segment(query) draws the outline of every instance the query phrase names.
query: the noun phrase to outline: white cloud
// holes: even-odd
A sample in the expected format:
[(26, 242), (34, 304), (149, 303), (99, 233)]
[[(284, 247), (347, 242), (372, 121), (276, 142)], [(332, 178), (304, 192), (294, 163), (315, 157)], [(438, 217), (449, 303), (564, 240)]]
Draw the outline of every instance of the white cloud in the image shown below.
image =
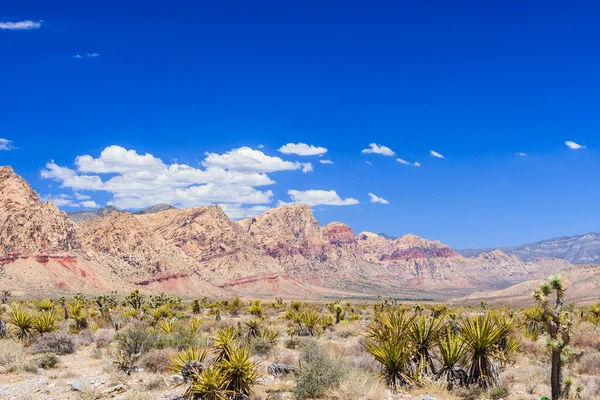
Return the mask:
[(6, 151), (10, 150), (14, 148), (12, 145), (12, 141), (7, 139), (1, 138), (0, 139), (0, 151)]
[(401, 158), (397, 158), (396, 161), (402, 164), (406, 165), (410, 165), (410, 162), (407, 161)]
[(75, 161), (79, 171), (83, 172), (100, 173), (120, 173), (157, 170), (162, 170), (167, 166), (159, 159), (148, 153), (141, 155), (134, 150), (128, 150), (120, 146), (113, 145), (108, 147), (103, 150), (98, 158), (94, 158), (89, 155), (78, 156)]
[(263, 149), (265, 146), (263, 144), (259, 144), (258, 147), (258, 149)]
[(91, 58), (95, 58), (100, 56), (100, 54), (98, 53), (86, 53), (86, 57)]
[(430, 153), (430, 155), (437, 158), (444, 159), (445, 157), (440, 153), (433, 150), (431, 150)]
[(277, 150), (284, 154), (293, 154), (303, 156), (323, 155), (323, 154), (327, 153), (327, 149), (323, 147), (317, 147), (303, 143), (298, 143), (296, 144), (292, 143), (288, 143)]
[(370, 203), (376, 203), (385, 204), (389, 204), (389, 202), (383, 198), (376, 195), (372, 193), (368, 193), (368, 194), (370, 198)]
[(84, 58), (79, 54), (75, 54), (77, 55), (73, 56), (73, 58), (80, 59)]
[[(102, 151), (98, 157), (84, 155), (76, 157), (74, 169), (59, 165), (52, 161), (48, 162), (41, 172), (42, 177), (60, 182), (62, 187), (74, 190), (101, 191), (111, 193), (113, 198), (107, 203), (122, 209), (137, 209), (161, 203), (165, 203), (182, 208), (218, 204), (233, 218), (240, 218), (260, 212), (270, 208), (273, 201), (273, 192), (256, 189), (258, 187), (275, 184), (266, 172), (289, 170), (313, 171), (312, 163), (296, 163), (269, 156), (260, 151), (247, 148), (234, 149), (225, 154), (207, 153), (201, 169), (176, 162), (169, 164), (149, 153), (141, 154), (134, 150), (116, 146), (109, 146)], [(88, 195), (75, 192), (75, 199), (81, 203), (62, 201), (63, 206), (77, 206), (92, 207), (93, 199)]]
[(527, 156), (527, 153), (522, 152), (518, 152), (514, 154), (517, 156), (522, 157), (523, 157)]
[(37, 22), (29, 20), (23, 20), (25, 21), (13, 22), (0, 22), (0, 29), (9, 30), (27, 30), (36, 29), (41, 27), (42, 21)]
[(395, 152), (394, 152), (389, 148), (385, 146), (381, 146), (375, 143), (371, 143), (368, 148), (362, 150), (361, 153), (368, 154), (380, 154), (386, 156), (391, 156), (395, 155)]
[(84, 195), (79, 193), (74, 193), (75, 198), (78, 200), (90, 200), (91, 198), (92, 197), (88, 195)]
[(337, 194), (335, 190), (308, 190), (304, 191), (294, 190), (289, 190), (288, 192), (294, 203), (305, 203), (311, 206), (324, 205), (333, 205), (340, 206), (357, 204), (360, 202), (353, 198), (349, 198), (343, 199)]
[[(53, 202), (56, 206), (60, 207), (64, 207), (79, 208), (79, 207), (86, 208), (98, 208), (100, 207), (95, 201), (89, 200), (78, 202), (73, 199), (73, 197), (67, 194), (61, 194), (52, 196), (54, 195), (40, 196), (43, 202), (49, 201)], [(77, 193), (76, 197), (77, 199)]]
[(422, 165), (418, 162), (414, 162), (414, 164), (413, 165), (417, 167), (420, 167)]
[(334, 162), (330, 160), (324, 159), (322, 159), (318, 161), (322, 164), (334, 164)]
[(371, 163), (373, 162), (368, 161), (365, 161), (366, 164), (370, 166), (374, 165)]
[(222, 154), (206, 152), (206, 158), (201, 164), (206, 167), (216, 167), (226, 169), (230, 171), (266, 173), (280, 171), (302, 169), (306, 167), (303, 163), (286, 161), (278, 157), (268, 156), (261, 151), (252, 149), (248, 147), (241, 147)]
[(566, 141), (565, 144), (567, 146), (571, 149), (576, 150), (580, 149), (584, 149), (587, 147), (582, 145), (581, 145), (572, 141)]

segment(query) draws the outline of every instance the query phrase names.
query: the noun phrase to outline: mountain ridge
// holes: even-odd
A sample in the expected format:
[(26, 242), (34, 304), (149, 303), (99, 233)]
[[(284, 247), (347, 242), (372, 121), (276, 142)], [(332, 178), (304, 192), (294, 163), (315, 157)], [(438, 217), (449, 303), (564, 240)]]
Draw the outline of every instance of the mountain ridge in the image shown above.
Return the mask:
[(184, 209), (159, 206), (160, 212), (136, 214), (114, 210), (106, 215), (79, 222), (72, 221), (51, 202), (42, 203), (30, 185), (10, 169), (0, 169), (0, 213), (5, 229), (0, 235), (0, 284), (36, 291), (99, 291), (115, 288), (126, 291), (136, 287), (146, 291), (165, 291), (196, 296), (200, 293), (217, 296), (260, 294), (264, 295), (299, 294), (325, 296), (329, 293), (341, 294), (421, 296), (429, 292), (442, 299), (458, 292), (466, 294), (479, 290), (500, 289), (515, 283), (538, 278), (571, 266), (563, 260), (543, 260), (527, 263), (497, 250), (467, 259), (439, 241), (431, 241), (409, 234), (393, 240), (368, 232), (354, 233), (350, 227), (338, 221), (320, 226), (308, 204), (291, 204), (269, 210), (254, 217), (233, 222), (218, 205)]

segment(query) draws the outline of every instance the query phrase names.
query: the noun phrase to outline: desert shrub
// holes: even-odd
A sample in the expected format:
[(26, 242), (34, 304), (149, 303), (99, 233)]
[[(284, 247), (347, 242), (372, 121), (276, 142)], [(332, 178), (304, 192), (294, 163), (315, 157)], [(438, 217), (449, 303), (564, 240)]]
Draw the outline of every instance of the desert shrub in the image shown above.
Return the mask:
[(86, 346), (91, 344), (95, 342), (95, 333), (92, 331), (88, 329), (84, 329), (79, 332), (75, 337), (76, 343), (77, 341), (78, 346)]
[(95, 334), (94, 342), (95, 342), (97, 348), (101, 348), (106, 347), (112, 343), (114, 339), (115, 333), (113, 330), (103, 329), (99, 329)]
[(297, 377), (296, 396), (299, 399), (320, 398), (324, 396), (328, 390), (337, 388), (346, 373), (346, 368), (340, 364), (339, 360), (335, 360), (327, 354), (319, 343), (313, 340), (303, 340), (300, 345), (300, 350), (301, 368)]
[(54, 368), (58, 365), (60, 361), (58, 357), (54, 354), (50, 353), (45, 353), (47, 354), (42, 354), (34, 359), (34, 363), (39, 367), (45, 369), (49, 369)]
[(248, 313), (255, 316), (260, 318), (264, 317), (264, 309), (260, 300), (255, 300), (247, 309)]
[(378, 377), (371, 373), (354, 369), (348, 375), (343, 381), (341, 381), (338, 387), (334, 389), (330, 389), (327, 393), (327, 398), (333, 400), (353, 400), (357, 399), (366, 400), (376, 400), (388, 398), (388, 392), (386, 386)]
[(162, 349), (155, 349), (150, 351), (141, 357), (139, 364), (141, 367), (150, 372), (157, 372), (161, 373), (165, 372), (170, 364), (170, 359), (171, 351), (166, 350)]
[(21, 344), (16, 342), (12, 340), (0, 340), (0, 367), (8, 367), (16, 363), (19, 359), (23, 357), (24, 350)]
[(37, 374), (39, 366), (34, 363), (27, 363), (23, 365), (22, 364), (22, 369), (26, 372), (33, 374)]
[(73, 336), (69, 334), (60, 332), (61, 333), (55, 332), (39, 338), (38, 342), (34, 347), (34, 353), (52, 353), (60, 355), (72, 354), (76, 351), (77, 347)]
[(484, 391), (481, 387), (472, 385), (474, 386), (472, 386), (459, 388), (455, 393), (458, 397), (464, 400), (478, 400), (484, 395)]
[(138, 361), (140, 357), (151, 349), (154, 342), (154, 338), (150, 332), (142, 325), (135, 325), (126, 331), (118, 333), (115, 337), (117, 344), (117, 352), (113, 354), (113, 363), (118, 370), (130, 374), (136, 370)]
[(176, 325), (169, 334), (161, 334), (154, 340), (151, 346), (152, 348), (163, 349), (174, 348), (179, 350), (198, 345), (198, 336), (187, 327), (183, 325)]
[(598, 371), (600, 371), (600, 354), (584, 354), (576, 364), (575, 369), (578, 374), (587, 375), (585, 374), (593, 375), (598, 374)]
[(270, 340), (265, 339), (261, 337), (256, 337), (248, 340), (248, 349), (253, 355), (264, 356), (268, 355), (271, 351), (274, 345)]
[[(165, 382), (164, 381), (161, 377), (157, 377), (147, 382), (144, 386), (145, 391), (155, 391), (160, 389), (165, 386)], [(142, 398), (146, 398), (148, 397), (144, 397)]]
[(594, 332), (585, 332), (583, 333), (579, 333), (574, 335), (571, 340), (570, 344), (573, 348), (590, 350), (592, 349), (600, 351), (600, 333)]
[(497, 400), (505, 398), (509, 396), (510, 392), (509, 387), (504, 385), (494, 387), (489, 390), (486, 396), (487, 397), (493, 400)]

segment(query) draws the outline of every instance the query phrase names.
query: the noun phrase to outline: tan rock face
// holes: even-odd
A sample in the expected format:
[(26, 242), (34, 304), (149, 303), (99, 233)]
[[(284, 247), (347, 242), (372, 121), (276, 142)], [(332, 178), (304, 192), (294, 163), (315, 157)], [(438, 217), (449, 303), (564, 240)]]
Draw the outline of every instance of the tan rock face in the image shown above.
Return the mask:
[[(476, 258), (464, 258), (439, 241), (430, 241), (410, 234), (391, 241), (369, 231), (355, 235), (349, 226), (336, 222), (320, 227), (309, 206), (296, 204), (273, 209), (255, 217), (232, 222), (218, 205), (181, 210), (172, 209), (141, 215), (119, 212), (75, 224), (51, 203), (43, 203), (27, 183), (8, 167), (1, 167), (0, 172), (0, 219), (3, 229), (0, 233), (0, 265), (20, 278), (19, 269), (13, 267), (20, 263), (45, 283), (62, 289), (92, 287), (99, 290), (108, 286), (127, 288), (138, 287), (148, 290), (165, 290), (183, 293), (207, 293), (214, 295), (226, 290), (248, 295), (245, 291), (293, 294), (293, 289), (305, 293), (327, 293), (330, 289), (381, 294), (399, 293), (407, 288), (430, 289), (458, 288), (465, 289), (505, 287), (509, 284), (539, 277), (564, 267), (566, 263), (545, 261), (524, 263), (499, 251), (482, 254)], [(70, 286), (69, 280), (79, 283)]]
[(37, 195), (26, 182), (9, 167), (0, 167), (0, 227), (0, 253), (5, 254), (11, 252), (33, 253), (54, 250), (73, 251), (81, 249), (81, 245), (74, 224), (70, 221), (65, 213), (61, 211), (51, 202), (42, 203)]

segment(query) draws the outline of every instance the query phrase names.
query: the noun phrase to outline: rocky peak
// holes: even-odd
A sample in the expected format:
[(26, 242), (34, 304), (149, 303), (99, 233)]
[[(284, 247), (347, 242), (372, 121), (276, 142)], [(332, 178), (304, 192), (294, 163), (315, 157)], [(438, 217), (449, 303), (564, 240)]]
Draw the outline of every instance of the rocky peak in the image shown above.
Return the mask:
[(329, 241), (330, 244), (340, 245), (341, 244), (349, 244), (356, 243), (356, 239), (352, 230), (349, 226), (339, 222), (332, 222), (327, 225), (321, 228), (322, 233), (324, 238)]
[(26, 181), (14, 172), (11, 167), (0, 167), (0, 227), (0, 253), (12, 252), (33, 253), (50, 250), (57, 250), (68, 251), (80, 249), (81, 245), (78, 239), (74, 224), (70, 221), (65, 213), (61, 211), (51, 202), (42, 203), (39, 197)]
[(169, 210), (176, 209), (176, 207), (170, 206), (172, 205), (161, 203), (163, 204), (159, 204), (145, 208), (134, 213), (139, 215), (150, 214), (156, 213)]
[(67, 213), (70, 219), (75, 222), (83, 222), (88, 221), (92, 219), (104, 217), (116, 212), (120, 212), (117, 208), (111, 205), (111, 206), (104, 207), (96, 210), (81, 211), (75, 212), (71, 212)]

